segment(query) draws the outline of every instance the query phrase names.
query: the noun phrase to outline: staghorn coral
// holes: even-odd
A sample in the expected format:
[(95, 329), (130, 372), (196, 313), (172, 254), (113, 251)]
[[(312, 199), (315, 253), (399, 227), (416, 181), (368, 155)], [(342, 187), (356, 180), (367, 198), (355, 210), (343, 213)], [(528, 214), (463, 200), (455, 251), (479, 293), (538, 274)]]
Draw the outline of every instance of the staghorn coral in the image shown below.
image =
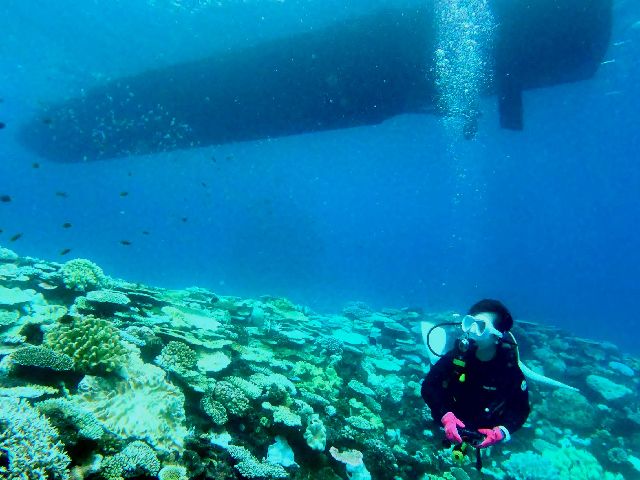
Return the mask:
[(119, 330), (105, 320), (89, 316), (84, 317), (77, 317), (70, 323), (60, 325), (45, 335), (45, 344), (57, 352), (68, 355), (73, 359), (76, 369), (85, 373), (100, 374), (112, 372), (122, 366), (126, 360), (129, 351), (120, 337)]
[(46, 418), (38, 413), (26, 400), (0, 397), (0, 459), (3, 451), (7, 455), (0, 463), (0, 477), (9, 480), (47, 480), (51, 479), (60, 480), (69, 480), (68, 466), (70, 459), (58, 441), (58, 433), (50, 424)]

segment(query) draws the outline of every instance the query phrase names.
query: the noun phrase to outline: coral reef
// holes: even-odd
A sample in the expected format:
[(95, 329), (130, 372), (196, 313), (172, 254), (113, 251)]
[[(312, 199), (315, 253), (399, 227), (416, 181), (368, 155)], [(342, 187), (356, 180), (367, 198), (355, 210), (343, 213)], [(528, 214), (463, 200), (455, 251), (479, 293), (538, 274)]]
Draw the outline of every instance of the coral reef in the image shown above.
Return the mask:
[[(422, 313), (409, 309), (373, 309), (360, 302), (351, 303), (339, 314), (319, 314), (281, 297), (242, 298), (218, 295), (204, 289), (168, 290), (108, 279), (97, 265), (81, 258), (62, 265), (19, 256), (0, 247), (0, 477), (12, 479), (134, 479), (186, 480), (190, 478), (329, 480), (365, 480), (372, 479), (469, 480), (478, 476), (469, 457), (456, 464), (451, 451), (441, 444), (441, 434), (420, 397), (420, 383), (430, 365), (421, 337), (420, 320), (449, 321), (449, 313)], [(639, 359), (618, 351), (615, 346), (579, 338), (545, 325), (517, 321), (514, 332), (521, 346), (524, 362), (535, 370), (560, 377), (580, 391), (530, 384), (532, 413), (525, 427), (514, 434), (508, 446), (499, 446), (484, 454), (487, 477), (506, 480), (604, 479), (636, 478), (640, 473), (640, 438)]]

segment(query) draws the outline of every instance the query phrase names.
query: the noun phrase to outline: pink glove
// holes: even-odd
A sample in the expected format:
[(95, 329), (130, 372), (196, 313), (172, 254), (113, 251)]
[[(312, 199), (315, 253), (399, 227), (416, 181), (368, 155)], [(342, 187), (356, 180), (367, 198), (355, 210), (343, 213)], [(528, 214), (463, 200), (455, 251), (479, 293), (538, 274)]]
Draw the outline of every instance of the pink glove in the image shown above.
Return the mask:
[(457, 418), (454, 413), (448, 412), (442, 417), (441, 422), (444, 427), (445, 435), (448, 440), (452, 442), (462, 443), (462, 439), (459, 434), (458, 427), (465, 427), (464, 423)]
[(500, 442), (505, 439), (505, 434), (500, 427), (495, 427), (491, 429), (478, 429), (478, 431), (485, 436), (484, 440), (477, 446), (480, 448), (485, 448), (496, 444)]

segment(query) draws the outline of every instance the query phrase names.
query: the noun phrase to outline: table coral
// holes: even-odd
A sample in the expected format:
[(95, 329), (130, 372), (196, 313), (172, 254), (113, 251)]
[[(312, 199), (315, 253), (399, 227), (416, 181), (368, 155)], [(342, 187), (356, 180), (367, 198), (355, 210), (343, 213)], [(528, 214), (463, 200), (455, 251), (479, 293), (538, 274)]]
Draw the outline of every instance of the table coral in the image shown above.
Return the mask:
[(10, 355), (10, 361), (11, 365), (30, 366), (44, 368), (56, 371), (64, 371), (73, 369), (74, 365), (74, 360), (63, 352), (58, 352), (44, 346), (36, 346), (30, 345), (17, 350)]

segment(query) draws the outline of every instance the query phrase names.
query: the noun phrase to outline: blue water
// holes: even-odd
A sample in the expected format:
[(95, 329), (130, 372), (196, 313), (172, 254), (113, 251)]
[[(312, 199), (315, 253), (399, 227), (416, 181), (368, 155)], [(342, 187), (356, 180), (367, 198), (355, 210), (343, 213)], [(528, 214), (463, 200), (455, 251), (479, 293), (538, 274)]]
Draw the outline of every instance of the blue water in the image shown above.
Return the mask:
[[(526, 131), (517, 133), (499, 130), (494, 99), (486, 99), (477, 140), (452, 145), (438, 117), (422, 115), (400, 116), (376, 126), (84, 164), (55, 164), (36, 158), (16, 143), (16, 129), (44, 102), (63, 97), (100, 80), (204, 55), (213, 48), (228, 47), (314, 27), (385, 2), (316, 2), (222, 2), (195, 8), (204, 2), (182, 2), (180, 8), (168, 2), (59, 1), (55, 2), (5, 0), (0, 7), (0, 98), (0, 120), (8, 125), (0, 133), (0, 194), (10, 194), (13, 202), (0, 204), (0, 244), (26, 255), (61, 261), (76, 257), (91, 258), (112, 276), (168, 287), (202, 286), (229, 295), (280, 294), (323, 311), (336, 311), (348, 300), (362, 300), (376, 307), (422, 306), (426, 309), (463, 310), (480, 297), (499, 297), (518, 318), (558, 325), (582, 336), (615, 342), (627, 351), (640, 352), (635, 340), (640, 292), (640, 221), (638, 153), (640, 149), (640, 25), (640, 9), (628, 1), (616, 5), (614, 37), (606, 59), (593, 80), (524, 93)], [(8, 242), (15, 233), (24, 234), (18, 241)]]

